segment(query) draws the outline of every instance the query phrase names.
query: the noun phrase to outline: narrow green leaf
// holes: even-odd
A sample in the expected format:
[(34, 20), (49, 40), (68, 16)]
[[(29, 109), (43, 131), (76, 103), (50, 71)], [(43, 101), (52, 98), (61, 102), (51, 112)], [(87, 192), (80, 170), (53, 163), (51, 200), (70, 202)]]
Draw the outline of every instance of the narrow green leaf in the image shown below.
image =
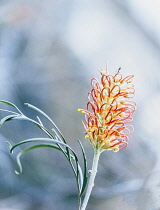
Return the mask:
[[(83, 180), (82, 172), (81, 168), (78, 163), (78, 158), (73, 150), (66, 144), (60, 141), (54, 139), (46, 138), (32, 138), (30, 139), (24, 140), (18, 143), (13, 146), (12, 147), (10, 150), (11, 154), (15, 148), (19, 146), (30, 142), (31, 143), (38, 143), (42, 142), (44, 143), (48, 142), (52, 144), (53, 143), (59, 145), (61, 145), (68, 148), (72, 153), (74, 157), (74, 159), (73, 159), (76, 165), (76, 172), (75, 174), (76, 180), (78, 187), (79, 191), (81, 188), (81, 186), (79, 184), (79, 175), (80, 177), (80, 183), (83, 183), (82, 178)], [(66, 156), (67, 153), (64, 151), (62, 152), (66, 154), (65, 155), (70, 163), (71, 165), (72, 166), (73, 166), (71, 162), (68, 157), (69, 156)], [(21, 170), (21, 165), (19, 159), (19, 155), (18, 157), (18, 162), (17, 162)], [(53, 145), (50, 146), (55, 146), (53, 147), (59, 150), (60, 150), (62, 149)], [(20, 154), (20, 156), (24, 153), (22, 152), (18, 154)], [(75, 172), (74, 168), (72, 168), (74, 172)], [(36, 146), (38, 146), (37, 144)]]
[(28, 148), (19, 153), (18, 152), (17, 158), (17, 162), (19, 169), (19, 173), (16, 169), (15, 172), (18, 176), (21, 172), (22, 174), (22, 167), (20, 159), (21, 156), (29, 151), (30, 151), (37, 148), (44, 147), (48, 147), (53, 148), (59, 150), (61, 150), (59, 148), (53, 145), (47, 144), (38, 144), (40, 145), (35, 145)]
[[(72, 149), (71, 151), (73, 155), (73, 158), (70, 154), (70, 158), (68, 159), (71, 165), (75, 175), (78, 189), (79, 194), (80, 196), (80, 191), (82, 187), (83, 181), (83, 177), (81, 168), (79, 164), (77, 155), (76, 154)], [(76, 171), (75, 168), (73, 166), (72, 161), (73, 159), (76, 167)]]
[[(18, 143), (13, 146), (12, 147), (10, 150), (10, 152), (13, 152), (14, 149), (20, 145), (31, 142), (37, 142), (35, 143), (39, 142), (37, 143), (42, 142), (48, 142), (53, 143), (59, 145), (57, 146), (61, 145), (68, 148), (73, 153), (74, 159), (72, 157), (72, 160), (74, 160), (76, 164), (76, 167), (79, 174), (80, 167), (78, 165), (78, 158), (73, 150), (66, 144), (60, 141), (54, 139), (46, 138), (32, 138), (30, 139), (24, 140)], [(63, 149), (63, 153), (65, 153), (65, 155), (67, 154), (66, 153)], [(68, 158), (70, 157), (66, 156), (67, 157), (68, 161), (70, 159)], [(59, 146), (58, 148), (61, 150), (62, 150)], [(77, 177), (77, 174), (76, 175)]]
[[(52, 134), (44, 127), (36, 121), (29, 118), (24, 115), (20, 115), (19, 114), (15, 115), (10, 115), (2, 119), (0, 123), (1, 123), (1, 126), (5, 121), (10, 120), (25, 120), (30, 122), (34, 124), (43, 131), (52, 139), (54, 138)], [(71, 154), (68, 154), (68, 150), (69, 150), (67, 146), (66, 149), (67, 153), (64, 151), (62, 147), (58, 144), (58, 146), (67, 158), (71, 158), (68, 156)]]
[(80, 187), (79, 192), (81, 190), (83, 182), (83, 175), (82, 170), (79, 164), (78, 162), (78, 177), (79, 181), (78, 179)]
[(50, 121), (56, 128), (59, 132), (60, 132), (60, 131), (53, 121), (52, 120), (48, 115), (38, 108), (28, 103), (26, 103), (24, 104), (28, 106), (28, 107), (33, 109), (40, 113)]
[[(38, 108), (28, 103), (25, 103), (25, 105), (26, 105), (30, 108), (34, 109), (35, 110), (41, 114), (51, 122), (54, 127), (53, 129), (52, 129), (55, 134), (60, 138), (58, 139), (62, 139), (62, 140), (66, 145), (67, 143), (63, 135), (59, 129), (56, 125), (48, 115)], [(66, 148), (67, 154), (70, 159), (70, 153), (68, 148)]]
[(56, 125), (48, 115), (38, 108), (28, 103), (26, 103), (24, 104), (28, 106), (28, 107), (33, 109), (40, 113), (52, 123), (55, 129), (53, 129), (56, 134), (58, 132), (56, 132), (57, 130), (60, 135), (63, 141), (66, 143), (65, 138), (63, 136), (61, 132)]
[(38, 116), (37, 117), (38, 121), (41, 126), (44, 127), (43, 123), (42, 122)]
[(12, 147), (12, 146), (7, 140), (6, 143), (9, 147), (10, 150)]
[(17, 158), (17, 162), (19, 169), (19, 173), (16, 169), (15, 172), (18, 176), (21, 172), (22, 174), (22, 166), (20, 160), (20, 155), (21, 157), (23, 150), (22, 152), (18, 154), (16, 160)]
[(10, 151), (11, 152), (18, 146), (26, 143), (33, 142), (48, 142), (62, 145), (63, 146), (67, 147), (71, 150), (72, 150), (67, 144), (63, 143), (63, 142), (48, 138), (33, 138), (25, 140), (24, 140), (18, 143), (13, 146), (12, 147)]
[(25, 120), (31, 122), (36, 125), (36, 126), (42, 130), (51, 138), (53, 138), (53, 135), (44, 127), (36, 121), (29, 118), (24, 115), (20, 115), (18, 114), (16, 115), (10, 115), (5, 117), (0, 121), (0, 125), (2, 125), (5, 121), (9, 120), (7, 121), (12, 120)]
[(81, 144), (80, 140), (77, 141), (79, 142), (82, 152), (84, 165), (83, 180), (83, 184), (81, 190), (80, 195), (82, 195), (86, 187), (88, 179), (88, 177), (87, 174), (88, 176), (87, 171), (88, 171), (87, 168), (87, 161), (84, 149), (82, 143)]
[(0, 111), (2, 111), (14, 114), (19, 114), (17, 113), (9, 110), (1, 109), (0, 109)]
[(0, 126), (2, 126), (4, 122), (9, 121), (18, 116), (19, 115), (9, 115), (5, 117), (0, 120)]
[[(42, 142), (47, 142), (54, 143), (60, 145), (61, 145), (68, 148), (70, 150), (71, 150), (72, 153), (74, 157), (74, 159), (73, 159), (76, 165), (76, 171), (75, 175), (78, 187), (79, 187), (79, 193), (80, 191), (80, 190), (82, 187), (83, 180), (82, 171), (80, 166), (78, 162), (78, 158), (74, 151), (66, 144), (60, 141), (54, 139), (46, 138), (30, 138), (32, 139), (28, 139), (20, 142), (13, 146), (12, 147), (10, 151), (11, 152), (13, 152), (14, 149), (20, 145), (31, 142), (37, 142), (35, 143), (39, 142), (37, 143)], [(67, 158), (68, 160), (70, 159), (68, 158)], [(70, 163), (72, 162), (70, 161), (69, 161)], [(66, 154), (64, 151), (63, 152)], [(73, 169), (74, 171), (74, 168)]]
[(24, 114), (18, 109), (17, 105), (16, 107), (13, 103), (3, 100), (0, 100), (0, 103), (3, 103), (13, 107), (18, 110), (20, 114)]
[[(29, 118), (23, 115), (23, 116), (18, 117), (20, 118), (12, 118), (14, 119), (25, 120), (30, 122), (34, 124), (44, 132), (52, 139), (54, 139), (54, 136), (44, 127), (36, 121), (31, 119), (32, 118)], [(65, 155), (67, 154), (64, 152), (64, 151), (59, 144), (58, 146)], [(66, 150), (68, 154), (68, 150), (69, 150), (67, 146), (66, 149)], [(66, 155), (69, 156), (71, 154)], [(58, 139), (57, 141), (59, 141)]]

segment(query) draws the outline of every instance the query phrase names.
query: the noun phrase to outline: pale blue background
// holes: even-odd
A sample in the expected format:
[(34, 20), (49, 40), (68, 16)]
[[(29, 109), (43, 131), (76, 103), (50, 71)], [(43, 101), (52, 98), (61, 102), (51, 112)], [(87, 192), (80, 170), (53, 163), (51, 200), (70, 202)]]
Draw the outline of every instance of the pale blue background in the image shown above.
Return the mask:
[[(26, 102), (36, 105), (50, 115), (64, 134), (70, 146), (75, 149), (82, 159), (76, 139), (82, 140), (89, 161), (88, 165), (90, 170), (93, 151), (88, 141), (84, 139), (84, 132), (81, 122), (84, 116), (76, 110), (80, 108), (85, 108), (87, 100), (87, 94), (90, 90), (90, 81), (92, 77), (100, 78), (98, 68), (106, 68), (107, 60), (110, 73), (114, 74), (121, 65), (121, 73), (125, 76), (131, 73), (135, 75), (134, 81), (136, 90), (136, 96), (137, 110), (135, 114), (133, 124), (136, 131), (130, 136), (129, 147), (117, 153), (108, 152), (102, 153), (94, 190), (87, 210), (125, 210), (160, 210), (159, 194), (160, 166), (160, 141), (159, 137), (160, 133), (160, 90), (160, 2), (156, 0), (109, 0), (85, 1), (61, 0), (57, 1), (51, 0), (40, 1), (36, 0), (17, 0), (11, 1), (0, 0), (0, 98), (14, 103), (27, 114), (35, 119), (37, 115), (22, 104)], [(21, 140), (34, 137), (41, 137), (42, 133), (35, 127), (25, 122), (10, 122), (1, 128), (0, 141), (0, 209), (7, 210), (58, 210), (75, 210), (77, 206), (77, 194), (75, 181), (71, 170), (63, 155), (56, 151), (48, 149), (42, 149), (26, 154), (22, 159), (24, 173), (19, 176), (15, 175), (14, 171), (17, 166), (15, 161), (17, 149), (13, 155), (9, 154), (8, 147), (5, 143), (6, 139), (13, 144)], [(46, 126), (50, 126), (45, 120)]]

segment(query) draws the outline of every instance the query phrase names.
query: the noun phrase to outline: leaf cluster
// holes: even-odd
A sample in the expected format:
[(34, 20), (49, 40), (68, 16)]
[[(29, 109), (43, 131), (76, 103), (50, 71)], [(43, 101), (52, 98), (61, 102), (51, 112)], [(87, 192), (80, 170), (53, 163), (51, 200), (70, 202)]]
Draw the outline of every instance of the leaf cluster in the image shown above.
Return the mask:
[[(51, 132), (45, 127), (39, 117), (38, 115), (37, 117), (37, 121), (30, 118), (25, 115), (19, 110), (17, 106), (10, 102), (4, 100), (0, 100), (0, 103), (13, 107), (17, 111), (15, 112), (9, 110), (1, 109), (0, 110), (8, 113), (8, 115), (4, 117), (0, 120), (0, 126), (2, 126), (5, 122), (13, 120), (23, 120), (28, 121), (36, 126), (40, 129), (45, 133), (47, 137), (45, 138), (32, 138), (21, 141), (18, 143), (12, 146), (9, 142), (6, 142), (10, 148), (10, 152), (13, 153), (14, 149), (19, 146), (25, 144), (27, 145), (28, 147), (17, 154), (17, 163), (19, 167), (19, 171), (16, 170), (15, 173), (18, 174), (22, 173), (22, 167), (20, 159), (20, 157), (26, 153), (35, 149), (42, 148), (42, 147), (46, 148), (47, 147), (55, 149), (62, 152), (70, 164), (71, 167), (75, 176), (78, 189), (78, 195), (79, 207), (81, 204), (81, 197), (86, 187), (88, 178), (87, 175), (87, 162), (85, 152), (83, 147), (80, 141), (78, 140), (81, 150), (83, 158), (83, 171), (79, 163), (79, 160), (76, 154), (73, 150), (67, 143), (63, 135), (59, 129), (56, 125), (48, 115), (38, 108), (30, 104), (26, 103), (24, 104), (26, 105), (30, 108), (34, 110), (39, 114), (40, 114), (47, 119), (51, 123), (53, 127)], [(34, 143), (36, 145), (28, 146), (30, 143)]]

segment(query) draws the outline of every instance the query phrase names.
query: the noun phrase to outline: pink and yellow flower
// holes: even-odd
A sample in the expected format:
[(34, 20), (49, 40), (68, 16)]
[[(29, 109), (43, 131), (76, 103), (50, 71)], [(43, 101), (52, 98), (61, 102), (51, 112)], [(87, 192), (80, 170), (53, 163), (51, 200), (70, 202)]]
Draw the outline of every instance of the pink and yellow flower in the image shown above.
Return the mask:
[(135, 93), (134, 85), (132, 83), (132, 78), (135, 76), (131, 75), (123, 78), (119, 71), (113, 76), (108, 74), (108, 73), (101, 70), (101, 82), (94, 78), (91, 81), (92, 90), (88, 94), (88, 101), (86, 110), (82, 109), (77, 109), (85, 114), (86, 123), (82, 122), (86, 131), (86, 138), (90, 140), (92, 144), (95, 148), (99, 148), (102, 150), (112, 150), (116, 152), (124, 148), (128, 145), (128, 138), (129, 134), (133, 132), (133, 126), (129, 124), (132, 120), (132, 116), (136, 108), (136, 103), (130, 100), (134, 95)]

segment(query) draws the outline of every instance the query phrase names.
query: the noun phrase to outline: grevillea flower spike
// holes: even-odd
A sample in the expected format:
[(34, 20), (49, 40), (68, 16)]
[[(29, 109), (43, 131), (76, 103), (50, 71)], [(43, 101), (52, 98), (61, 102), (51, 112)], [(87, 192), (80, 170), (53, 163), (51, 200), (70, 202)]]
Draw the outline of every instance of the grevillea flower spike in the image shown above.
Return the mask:
[(100, 70), (101, 76), (101, 82), (94, 78), (91, 81), (92, 90), (88, 93), (88, 97), (87, 110), (81, 109), (77, 109), (85, 114), (86, 123), (82, 122), (86, 131), (86, 138), (90, 140), (92, 144), (95, 148), (99, 148), (102, 150), (112, 150), (116, 152), (124, 148), (128, 145), (128, 138), (129, 134), (133, 132), (133, 126), (127, 124), (132, 121), (132, 116), (135, 110), (136, 106), (134, 102), (129, 99), (134, 96), (135, 92), (132, 82), (133, 75), (128, 76), (123, 78), (119, 71), (114, 76), (110, 75), (102, 70)]
[(100, 70), (101, 78), (101, 83), (95, 77), (91, 81), (92, 90), (88, 94), (88, 98), (87, 109), (77, 109), (85, 114), (85, 123), (83, 122), (84, 127), (86, 132), (86, 138), (90, 140), (94, 148), (95, 153), (92, 168), (92, 173), (89, 181), (88, 186), (82, 207), (83, 210), (85, 209), (92, 189), (95, 176), (97, 171), (97, 167), (100, 153), (105, 150), (112, 150), (116, 152), (124, 148), (128, 145), (128, 138), (129, 134), (133, 132), (133, 126), (129, 124), (132, 120), (132, 116), (136, 108), (135, 102), (131, 101), (130, 98), (134, 97), (135, 91), (134, 86), (132, 83), (133, 74), (123, 78), (119, 71), (114, 75), (109, 75), (108, 71)]

